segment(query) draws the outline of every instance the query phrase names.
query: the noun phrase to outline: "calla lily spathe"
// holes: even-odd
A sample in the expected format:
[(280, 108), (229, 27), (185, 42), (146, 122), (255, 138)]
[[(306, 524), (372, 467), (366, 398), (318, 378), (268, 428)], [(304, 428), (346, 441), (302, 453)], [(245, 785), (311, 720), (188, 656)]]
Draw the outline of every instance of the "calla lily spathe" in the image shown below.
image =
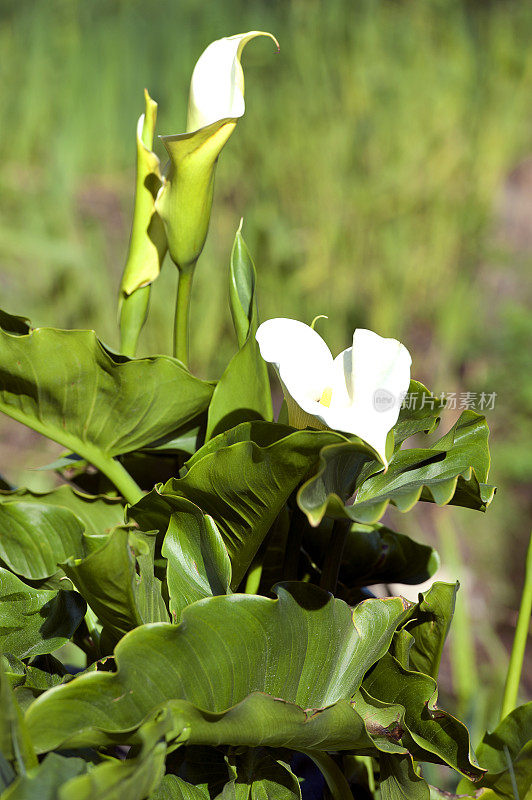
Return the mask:
[(277, 318), (264, 322), (259, 328), (256, 335), (262, 357), (276, 367), (287, 403), (290, 424), (298, 428), (310, 427), (329, 428), (360, 437), (377, 452), (383, 463), (387, 468), (386, 445), (387, 435), (397, 422), (403, 398), (409, 388), (411, 357), (405, 346), (395, 339), (384, 338), (367, 329), (356, 329), (353, 335), (353, 345), (334, 358), (321, 336), (309, 326), (296, 320)]
[(192, 269), (204, 246), (209, 223), (213, 192), (215, 167), (218, 156), (245, 110), (243, 72), (240, 60), (244, 46), (251, 40), (260, 36), (268, 36), (279, 46), (272, 34), (258, 31), (223, 38), (210, 44), (199, 58), (192, 75), (189, 98), (186, 133), (160, 137), (170, 156), (169, 169), (158, 195), (156, 204), (157, 210), (164, 222), (167, 235), (169, 252), (174, 262), (182, 270)]
[(130, 295), (138, 289), (149, 285), (158, 277), (167, 246), (163, 222), (155, 211), (155, 200), (162, 183), (161, 167), (159, 159), (152, 150), (157, 111), (157, 104), (145, 89), (145, 112), (138, 120), (136, 137), (137, 151), (136, 183), (135, 200), (132, 229), (128, 255), (121, 283), (121, 292), (126, 296)]
[(120, 335), (121, 352), (131, 357), (135, 355), (138, 339), (147, 316), (152, 282), (158, 277), (167, 248), (166, 236), (163, 223), (155, 208), (155, 200), (162, 183), (160, 161), (153, 151), (153, 141), (157, 112), (157, 104), (145, 89), (145, 113), (141, 115), (138, 121), (136, 134), (137, 154), (135, 199), (132, 228), (127, 259), (121, 281), (119, 299)]

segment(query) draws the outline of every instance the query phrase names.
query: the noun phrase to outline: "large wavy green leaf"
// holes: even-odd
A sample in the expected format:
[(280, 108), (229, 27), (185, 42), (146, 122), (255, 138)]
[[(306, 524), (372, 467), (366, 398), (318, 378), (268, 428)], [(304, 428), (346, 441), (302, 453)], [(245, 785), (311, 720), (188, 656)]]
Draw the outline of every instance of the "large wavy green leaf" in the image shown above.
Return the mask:
[(231, 560), (232, 570), (232, 588), (238, 586), (258, 549), (289, 496), (309, 472), (316, 468), (320, 451), (325, 445), (347, 440), (340, 434), (327, 431), (296, 431), (285, 426), (262, 422), (248, 422), (240, 425), (212, 439), (187, 462), (185, 477), (170, 480), (161, 490), (157, 488), (131, 508), (130, 515), (145, 530), (153, 529), (166, 530), (173, 507), (171, 496), (186, 498), (215, 520)]
[(0, 490), (0, 504), (6, 504), (23, 501), (27, 504), (48, 505), (73, 512), (83, 525), (87, 533), (102, 534), (124, 523), (124, 507), (121, 499), (104, 495), (90, 495), (75, 490), (66, 484), (47, 492), (38, 492), (23, 488), (8, 492)]
[[(485, 511), (494, 496), (495, 488), (486, 484), (490, 463), (488, 444), (489, 431), (484, 417), (471, 411), (465, 411), (450, 431), (429, 448), (400, 450), (395, 453), (387, 471), (372, 475), (362, 474), (357, 461), (357, 452), (362, 453), (361, 445), (350, 442), (322, 452), (319, 471), (302, 486), (298, 494), (298, 503), (313, 525), (317, 525), (325, 515), (368, 523), (378, 522), (391, 502), (402, 511), (407, 511), (420, 500), (434, 502), (439, 505), (452, 504)], [(355, 490), (356, 494), (354, 502), (350, 502)]]
[(258, 312), (255, 294), (256, 274), (254, 265), (239, 229), (236, 235), (231, 255), (230, 270), (230, 306), (238, 341), (239, 350), (230, 361), (215, 389), (209, 408), (206, 438), (208, 439), (244, 421), (258, 418), (271, 421), (273, 417), (270, 387), (266, 363), (261, 357), (255, 336), (258, 326)]
[(366, 698), (402, 707), (403, 711), (397, 723), (401, 740), (415, 759), (422, 761), (433, 761), (446, 763), (463, 774), (474, 779), (479, 779), (483, 774), (471, 749), (467, 728), (452, 716), (436, 706), (437, 696), (437, 685), (435, 680), (429, 676), (403, 667), (398, 660), (387, 652), (364, 679), (361, 690)]
[(0, 410), (81, 456), (97, 466), (105, 459), (141, 448), (171, 433), (208, 407), (213, 390), (213, 384), (195, 378), (177, 359), (165, 356), (131, 359), (114, 354), (102, 345), (93, 331), (69, 331), (38, 327), (25, 335), (16, 335), (0, 329)]
[(310, 748), (359, 747), (371, 749), (372, 743), (362, 718), (349, 703), (369, 668), (387, 651), (394, 631), (404, 617), (404, 604), (400, 598), (366, 601), (353, 609), (319, 589), (305, 583), (277, 587), (278, 600), (249, 595), (219, 596), (202, 600), (184, 609), (180, 625), (157, 624), (138, 628), (122, 638), (115, 651), (117, 673), (98, 673), (82, 676), (39, 697), (27, 711), (27, 723), (37, 750), (42, 752), (67, 743), (76, 746), (115, 741), (117, 733), (129, 731), (123, 738), (130, 741), (146, 716), (165, 703), (172, 711), (177, 732), (187, 730), (190, 744), (216, 744), (287, 746)]
[(82, 541), (83, 527), (78, 518), (68, 509), (36, 503), (14, 502), (0, 504), (0, 557), (11, 570), (21, 576), (33, 580), (48, 578), (58, 571), (60, 563), (70, 557), (81, 557), (84, 553)]
[(53, 652), (69, 640), (81, 621), (86, 611), (86, 604), (77, 592), (65, 590), (58, 591), (35, 589), (29, 586), (8, 570), (0, 568), (0, 649), (20, 659)]

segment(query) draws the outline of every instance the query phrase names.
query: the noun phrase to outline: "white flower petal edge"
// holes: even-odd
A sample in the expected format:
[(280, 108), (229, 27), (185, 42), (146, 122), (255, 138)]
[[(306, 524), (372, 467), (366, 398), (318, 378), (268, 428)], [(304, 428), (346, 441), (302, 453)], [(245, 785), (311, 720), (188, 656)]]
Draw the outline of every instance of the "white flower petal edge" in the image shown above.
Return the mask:
[(277, 318), (264, 322), (259, 326), (256, 336), (262, 356), (265, 361), (274, 364), (285, 387), (300, 406), (310, 414), (315, 414), (319, 407), (319, 400), (322, 394), (324, 383), (332, 373), (333, 359), (330, 350), (320, 335), (310, 327), (301, 322), (285, 318)]
[(244, 91), (244, 77), (240, 60), (243, 48), (252, 39), (259, 36), (266, 36), (272, 39), (279, 49), (278, 42), (272, 34), (260, 31), (253, 31), (246, 33), (222, 38), (211, 43), (202, 54), (195, 65), (190, 86), (187, 127), (187, 134), (226, 118), (237, 119), (245, 113)]
[(278, 318), (267, 321), (260, 326), (256, 335), (262, 357), (275, 366), (280, 378), (288, 407), (290, 422), (296, 427), (327, 427), (360, 437), (376, 451), (387, 469), (386, 448), (387, 435), (397, 421), (403, 398), (409, 388), (411, 357), (406, 347), (396, 340), (384, 338), (369, 330), (357, 329), (353, 336), (353, 346), (342, 352), (334, 361), (328, 347), (318, 333), (303, 323), (294, 320)]

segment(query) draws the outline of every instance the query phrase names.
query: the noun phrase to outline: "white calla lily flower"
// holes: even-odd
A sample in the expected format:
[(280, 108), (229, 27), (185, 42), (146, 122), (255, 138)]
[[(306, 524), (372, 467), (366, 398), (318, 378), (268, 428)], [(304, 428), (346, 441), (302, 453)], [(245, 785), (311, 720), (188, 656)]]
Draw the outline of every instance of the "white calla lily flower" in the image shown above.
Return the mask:
[(321, 336), (309, 326), (299, 321), (277, 317), (261, 324), (256, 335), (262, 357), (276, 367), (287, 403), (290, 424), (298, 428), (310, 427), (332, 429), (358, 436), (375, 450), (387, 469), (386, 446), (387, 435), (397, 421), (403, 399), (409, 388), (411, 357), (406, 347), (395, 339), (384, 338), (367, 329), (356, 329), (353, 335), (353, 345), (334, 358)]
[(270, 37), (279, 48), (278, 42), (272, 34), (260, 31), (253, 31), (216, 40), (208, 46), (197, 61), (192, 75), (189, 94), (187, 125), (185, 133), (160, 137), (170, 157), (169, 167), (157, 197), (156, 208), (165, 225), (170, 256), (182, 271), (193, 267), (203, 248), (207, 234), (213, 197), (215, 166), (220, 153), (245, 111), (244, 92), (244, 75), (240, 60), (244, 46), (256, 37)]
[(244, 75), (240, 60), (244, 46), (255, 37), (264, 36), (271, 38), (279, 50), (279, 45), (275, 37), (270, 33), (261, 31), (251, 31), (246, 33), (222, 38), (211, 43), (204, 51), (196, 63), (191, 79), (188, 109), (187, 132), (191, 132), (225, 119), (238, 119), (245, 113), (244, 89)]

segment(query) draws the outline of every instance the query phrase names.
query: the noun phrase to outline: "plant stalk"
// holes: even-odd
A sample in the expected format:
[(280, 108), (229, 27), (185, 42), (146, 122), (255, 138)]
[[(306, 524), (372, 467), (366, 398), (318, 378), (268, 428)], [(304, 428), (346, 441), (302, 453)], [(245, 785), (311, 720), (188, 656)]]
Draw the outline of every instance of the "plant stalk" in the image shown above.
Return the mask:
[(88, 605), (85, 617), (85, 622), (96, 657), (92, 660), (97, 660), (101, 657), (100, 648), (100, 633), (98, 629), (98, 617)]
[(336, 590), (341, 562), (350, 524), (349, 520), (339, 519), (334, 522), (329, 541), (323, 569), (320, 582), (320, 587), (333, 594)]
[(51, 435), (45, 424), (35, 418), (30, 421), (20, 409), (10, 408), (2, 408), (3, 412), (8, 416), (18, 421), (49, 439), (76, 453), (103, 473), (115, 486), (129, 504), (133, 505), (143, 496), (143, 492), (124, 467), (115, 459), (98, 451), (96, 447), (87, 443), (81, 443), (79, 439), (66, 433), (62, 435)]
[(304, 534), (308, 526), (308, 522), (305, 514), (296, 506), (292, 513), (291, 522), (286, 542), (283, 569), (283, 580), (288, 581), (297, 580), (300, 555)]
[(516, 708), (518, 701), (518, 694), (530, 621), (532, 610), (532, 535), (531, 533), (527, 554), (525, 570), (525, 580), (523, 588), (512, 650), (506, 680), (501, 710), (501, 720), (505, 718), (510, 712)]
[(244, 592), (247, 594), (257, 594), (259, 588), (262, 575), (263, 565), (263, 558), (259, 559), (255, 559), (249, 569), (246, 580)]
[(131, 358), (135, 358), (139, 336), (147, 318), (151, 288), (151, 284), (135, 290), (132, 294), (128, 295), (122, 294), (120, 306), (120, 352)]
[(189, 361), (189, 319), (190, 301), (192, 282), (195, 265), (195, 263), (185, 269), (179, 269), (179, 279), (177, 291), (174, 327), (174, 343), (173, 352), (175, 357), (178, 358), (188, 369)]
[(95, 457), (88, 456), (87, 460), (91, 463), (107, 477), (114, 485), (128, 504), (133, 505), (139, 501), (144, 493), (120, 462), (111, 457), (97, 456)]

